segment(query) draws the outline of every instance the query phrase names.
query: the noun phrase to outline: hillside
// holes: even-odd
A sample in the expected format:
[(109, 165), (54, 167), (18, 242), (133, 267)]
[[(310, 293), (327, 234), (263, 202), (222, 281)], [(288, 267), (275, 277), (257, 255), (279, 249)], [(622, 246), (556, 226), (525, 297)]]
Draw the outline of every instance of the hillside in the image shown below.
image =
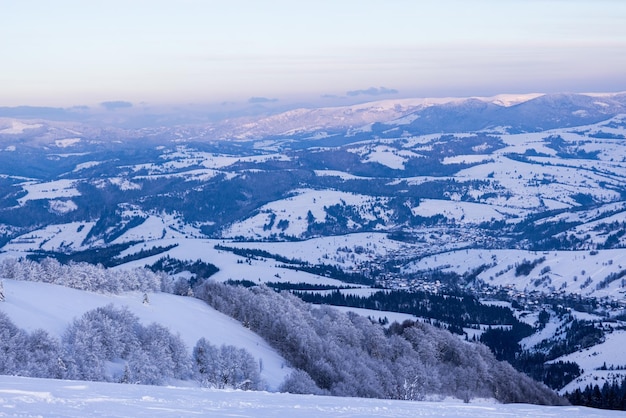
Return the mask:
[[(85, 120), (71, 122), (15, 115), (0, 119), (0, 259), (53, 257), (65, 263), (86, 261), (119, 270), (148, 266), (156, 270), (170, 262), (183, 266), (167, 271), (178, 280), (250, 283), (291, 291), (305, 299), (359, 309), (383, 321), (375, 306), (436, 324), (468, 339), (482, 339), (504, 360), (563, 393), (593, 382), (618, 381), (625, 375), (614, 350), (623, 340), (626, 281), (626, 95), (618, 93), (586, 95), (562, 94), (494, 97), (490, 98), (390, 100), (336, 108), (305, 109), (223, 122), (131, 128), (129, 123), (105, 128)], [(442, 294), (465, 302), (446, 314), (422, 308)], [(383, 294), (401, 290), (421, 300), (409, 308)], [(205, 277), (190, 266), (197, 261), (218, 268)], [(485, 312), (496, 304), (508, 312), (489, 317)], [(502, 339), (513, 341), (512, 346), (502, 347)]]
[(291, 370), (286, 361), (260, 337), (231, 318), (218, 312), (199, 300), (165, 293), (149, 293), (149, 304), (143, 303), (144, 298), (142, 292), (125, 293), (117, 295), (87, 292), (51, 284), (9, 280), (3, 280), (6, 300), (0, 304), (0, 311), (6, 313), (15, 325), (29, 332), (41, 329), (45, 330), (52, 336), (60, 339), (73, 320), (79, 318), (88, 311), (111, 304), (117, 307), (126, 307), (139, 318), (143, 325), (154, 323), (161, 324), (180, 336), (190, 352), (200, 338), (205, 338), (215, 346), (230, 345), (248, 350), (261, 365), (261, 376), (271, 390), (276, 390)]

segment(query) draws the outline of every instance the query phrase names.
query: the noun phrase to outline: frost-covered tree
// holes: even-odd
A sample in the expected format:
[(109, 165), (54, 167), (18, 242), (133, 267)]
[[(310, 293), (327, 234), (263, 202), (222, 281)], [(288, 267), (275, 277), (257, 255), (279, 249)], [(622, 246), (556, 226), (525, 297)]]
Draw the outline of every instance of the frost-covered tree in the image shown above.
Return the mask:
[(201, 338), (197, 343), (193, 351), (193, 366), (195, 377), (203, 386), (219, 388), (233, 388), (247, 390), (257, 390), (262, 388), (262, 384), (259, 372), (259, 367), (253, 356), (244, 349), (229, 345), (223, 345), (218, 349), (203, 338)]
[[(105, 380), (147, 384), (161, 384), (170, 379), (188, 379), (191, 375), (191, 363), (187, 348), (180, 337), (171, 333), (166, 327), (154, 323), (145, 327), (140, 324), (138, 318), (126, 308), (116, 308), (112, 304), (85, 313), (68, 327), (63, 337), (64, 354), (63, 359), (66, 368), (65, 377), (84, 380)], [(125, 363), (123, 375), (107, 373), (107, 364), (112, 362)]]
[(45, 330), (36, 330), (28, 336), (25, 348), (27, 352), (27, 362), (24, 367), (25, 371), (25, 375), (32, 377), (51, 378), (61, 379), (64, 373), (63, 367), (64, 365), (61, 358), (61, 350), (59, 342), (48, 334)]
[(138, 268), (130, 270), (115, 270), (107, 269), (100, 265), (94, 265), (86, 263), (76, 263), (62, 264), (52, 258), (46, 258), (39, 263), (29, 260), (4, 259), (0, 263), (0, 276), (12, 279), (30, 281), (51, 283), (81, 290), (86, 290), (104, 293), (118, 293), (122, 291), (161, 291), (165, 275), (161, 273), (156, 273), (144, 268)]
[(191, 293), (191, 289), (189, 283), (189, 282), (186, 278), (180, 277), (175, 281), (173, 285), (172, 292), (173, 294), (183, 296), (187, 296)]
[(193, 357), (193, 369), (195, 377), (204, 387), (212, 387), (217, 385), (220, 367), (219, 363), (220, 359), (219, 350), (213, 345), (208, 342), (205, 338), (201, 338), (196, 344), (193, 350), (192, 359)]
[(27, 360), (27, 353), (25, 349), (27, 341), (27, 334), (16, 326), (13, 323), (6, 314), (0, 311), (0, 374), (19, 375), (23, 365)]
[(0, 280), (0, 302), (6, 301), (5, 300), (4, 287), (3, 283), (4, 282)]
[(85, 313), (82, 317), (75, 319), (66, 330), (62, 339), (65, 352), (64, 359), (67, 359), (68, 371), (68, 378), (84, 380), (101, 380), (105, 378), (105, 361), (127, 358), (140, 345), (137, 336), (140, 325), (137, 317), (125, 308), (115, 308), (112, 304)]
[(315, 307), (303, 302), (287, 292), (277, 293), (263, 286), (249, 288), (235, 287), (213, 282), (205, 282), (194, 290), (197, 297), (205, 300), (215, 308), (249, 325), (251, 329), (262, 336), (288, 360), (291, 366), (302, 371), (289, 376), (283, 384), (283, 390), (302, 392), (308, 387), (313, 391), (321, 390), (333, 395), (406, 399), (421, 399), (428, 395), (448, 395), (467, 400), (473, 397), (491, 397), (507, 402), (561, 403), (560, 399), (546, 387), (514, 371), (508, 364), (497, 361), (486, 346), (464, 342), (449, 332), (437, 329), (429, 325), (410, 322), (390, 326), (386, 334), (380, 325), (354, 315), (342, 313), (329, 307)]
[(303, 394), (326, 395), (329, 393), (320, 389), (309, 375), (302, 370), (296, 369), (285, 379), (279, 388), (279, 391), (296, 394)]
[(123, 376), (120, 381), (126, 383), (156, 385), (162, 385), (166, 377), (161, 371), (159, 361), (151, 357), (149, 353), (143, 350), (139, 349), (130, 354)]
[(5, 313), (0, 312), (0, 374), (7, 374), (34, 377), (59, 378), (63, 377), (60, 359), (60, 347), (58, 341), (53, 338), (45, 331), (37, 330), (29, 334), (15, 326)]
[(181, 338), (177, 335), (172, 334), (169, 329), (159, 324), (153, 323), (141, 329), (139, 333), (139, 341), (141, 346), (141, 350), (145, 352), (158, 367), (163, 378), (188, 379), (191, 375), (191, 364), (187, 348)]

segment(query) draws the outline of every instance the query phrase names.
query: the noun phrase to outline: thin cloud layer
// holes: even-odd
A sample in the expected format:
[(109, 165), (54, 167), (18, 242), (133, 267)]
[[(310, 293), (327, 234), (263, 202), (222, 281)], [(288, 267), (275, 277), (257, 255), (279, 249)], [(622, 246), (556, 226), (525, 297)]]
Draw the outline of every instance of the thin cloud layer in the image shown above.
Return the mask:
[(271, 103), (276, 102), (279, 100), (275, 98), (257, 97), (252, 97), (248, 99), (248, 103), (253, 104)]
[(129, 108), (133, 107), (133, 105), (131, 102), (123, 101), (108, 101), (104, 102), (101, 102), (100, 105), (104, 108), (109, 111), (112, 111), (120, 109)]
[(399, 94), (399, 91), (395, 89), (383, 87), (371, 87), (367, 89), (347, 91), (346, 94), (351, 97), (363, 95), (372, 96)]

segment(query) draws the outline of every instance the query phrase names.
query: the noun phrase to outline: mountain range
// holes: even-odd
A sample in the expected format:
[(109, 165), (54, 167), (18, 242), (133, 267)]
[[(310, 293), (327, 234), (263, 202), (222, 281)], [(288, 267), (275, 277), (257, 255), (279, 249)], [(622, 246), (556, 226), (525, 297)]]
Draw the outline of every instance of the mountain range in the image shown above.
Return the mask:
[[(618, 381), (626, 376), (617, 354), (624, 339), (626, 268), (626, 94), (534, 94), (468, 98), (387, 100), (333, 108), (301, 108), (278, 113), (210, 121), (201, 119), (178, 124), (156, 114), (110, 113), (106, 124), (83, 109), (0, 108), (0, 258), (57, 259), (63, 263), (84, 261), (117, 269), (162, 266), (160, 259), (179, 260), (185, 267), (170, 273), (188, 280), (268, 284), (317, 303), (345, 305), (383, 323), (393, 317), (434, 322), (467, 340), (482, 340), (501, 359), (563, 393), (585, 388), (586, 384)], [(467, 304), (458, 307), (465, 314), (446, 316), (389, 299), (397, 290), (426, 299), (439, 295), (473, 298), (483, 311), (474, 314)], [(217, 267), (206, 277), (189, 266), (197, 260)], [(487, 319), (488, 306), (498, 306), (511, 313)], [(509, 348), (500, 341), (513, 340)]]

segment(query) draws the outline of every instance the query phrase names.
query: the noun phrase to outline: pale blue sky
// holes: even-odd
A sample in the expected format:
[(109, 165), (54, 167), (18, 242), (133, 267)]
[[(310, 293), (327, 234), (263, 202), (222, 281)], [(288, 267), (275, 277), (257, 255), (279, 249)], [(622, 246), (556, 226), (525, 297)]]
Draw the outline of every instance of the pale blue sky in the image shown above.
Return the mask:
[(620, 0), (385, 0), (318, 0), (314, 1), (260, 0), (0, 0), (0, 106), (29, 105), (67, 106), (117, 100), (155, 104), (176, 103), (246, 102), (250, 97), (275, 98), (282, 102), (291, 100), (312, 101), (324, 95), (345, 96), (346, 92), (381, 87), (398, 91), (393, 97), (418, 97), (488, 95), (497, 93), (615, 91), (626, 90), (626, 1)]

